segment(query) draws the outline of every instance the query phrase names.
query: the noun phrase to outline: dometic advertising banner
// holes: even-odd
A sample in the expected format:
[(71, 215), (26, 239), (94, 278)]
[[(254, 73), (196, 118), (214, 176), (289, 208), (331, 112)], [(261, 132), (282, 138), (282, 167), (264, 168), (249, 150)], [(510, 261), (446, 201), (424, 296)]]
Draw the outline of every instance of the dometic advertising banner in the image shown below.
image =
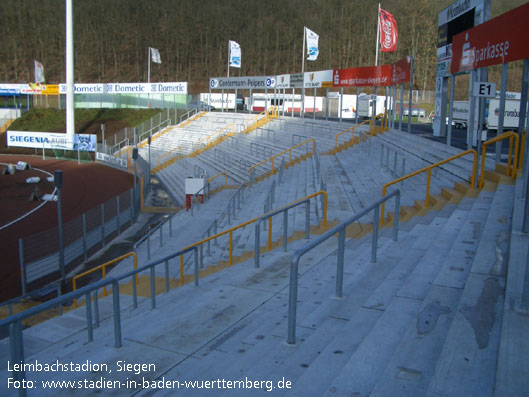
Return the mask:
[(20, 85), (18, 84), (0, 84), (0, 94), (1, 96), (18, 95), (20, 94)]
[[(74, 84), (74, 94), (187, 94), (187, 82), (171, 82), (167, 83), (118, 83), (96, 84)], [(59, 84), (59, 94), (66, 94), (67, 89), (66, 84)]]
[(210, 78), (210, 89), (229, 89), (233, 90), (238, 89), (266, 89), (275, 88), (276, 84), (276, 76), (255, 76), (251, 77), (220, 77)]
[(7, 146), (12, 147), (19, 147), (45, 149), (60, 149), (71, 150), (73, 142), (69, 141), (67, 135), (63, 133), (49, 133), (39, 132), (15, 131), (7, 130)]
[(333, 70), (327, 70), (323, 71), (308, 72), (304, 73), (304, 88), (327, 88), (332, 87)]
[(333, 87), (354, 87), (377, 86), (387, 86), (391, 85), (391, 81), (392, 65), (382, 65), (374, 67), (364, 67), (358, 68), (338, 69), (334, 70)]
[(452, 50), (451, 74), (514, 61), (529, 58), (529, 37), (525, 32), (525, 25), (529, 19), (529, 2), (517, 8), (457, 35), (453, 37)]
[(407, 57), (398, 61), (391, 65), (392, 69), (391, 80), (391, 85), (402, 84), (409, 83), (411, 74), (411, 57)]

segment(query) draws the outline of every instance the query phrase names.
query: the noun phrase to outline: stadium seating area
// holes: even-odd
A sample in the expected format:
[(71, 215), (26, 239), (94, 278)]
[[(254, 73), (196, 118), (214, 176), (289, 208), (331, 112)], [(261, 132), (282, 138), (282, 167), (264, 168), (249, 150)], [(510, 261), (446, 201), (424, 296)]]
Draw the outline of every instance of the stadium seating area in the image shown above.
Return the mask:
[[(227, 172), (228, 187), (221, 176), (212, 181), (212, 190), (223, 187), (201, 204), (193, 202), (193, 210), (172, 214), (171, 225), (152, 235), (148, 254), (145, 242), (136, 249), (140, 265), (160, 259), (161, 265), (140, 274), (137, 309), (133, 304), (130, 281), (123, 279), (120, 291), (122, 347), (115, 347), (114, 297), (110, 296), (98, 299), (93, 341), (87, 344), (86, 301), (79, 300), (82, 307), (23, 331), (25, 362), (80, 362), (106, 363), (115, 370), (117, 361), (154, 364), (157, 370), (137, 372), (26, 373), (26, 380), (74, 380), (106, 378), (123, 382), (119, 394), (171, 395), (175, 389), (141, 390), (141, 382), (158, 380), (183, 381), (273, 381), (273, 395), (464, 395), (523, 394), (529, 386), (527, 377), (519, 376), (513, 382), (513, 339), (504, 337), (514, 326), (503, 323), (509, 260), (527, 256), (527, 250), (513, 253), (510, 243), (516, 192), (521, 187), (504, 174), (504, 168), (487, 159), (485, 186), (480, 192), (471, 188), (472, 155), (463, 156), (431, 170), (430, 207), (425, 204), (427, 172), (390, 186), (387, 190), (400, 189), (401, 203), (398, 241), (393, 241), (391, 227), (381, 228), (377, 244), (377, 261), (372, 263), (372, 212), (350, 226), (345, 245), (343, 297), (336, 297), (338, 238), (332, 237), (302, 257), (299, 269), (295, 344), (287, 344), (291, 257), (295, 251), (324, 233), (324, 202), (319, 192), (324, 189), (328, 197), (326, 218), (331, 227), (362, 211), (381, 198), (384, 184), (462, 152), (457, 149), (394, 129), (374, 135), (368, 125), (358, 127), (353, 140), (350, 134), (337, 135), (353, 124), (286, 117), (271, 117), (257, 129), (248, 128), (255, 115), (226, 113), (208, 113), (183, 126), (172, 126), (152, 141), (150, 159), (153, 170), (179, 205), (185, 203), (184, 178), (189, 175), (210, 177)], [(305, 239), (307, 212), (304, 204), (289, 210), (284, 221), (282, 214), (260, 224), (260, 268), (255, 268), (256, 225), (251, 223), (201, 246), (199, 286), (193, 286), (194, 261), (191, 253), (163, 265), (165, 257), (214, 234), (212, 223), (219, 234), (251, 221), (269, 211), (311, 195), (309, 212), (310, 240)], [(186, 394), (248, 395), (248, 384), (239, 388), (185, 390)], [(127, 257), (106, 276), (118, 278), (132, 269), (133, 261)], [(526, 341), (515, 356), (523, 369), (528, 360)], [(394, 199), (387, 202), (385, 226), (393, 225)], [(0, 355), (9, 355), (9, 338), (0, 342)], [(289, 236), (287, 251), (281, 250), (284, 232)], [(154, 305), (150, 292), (152, 281), (158, 294)], [(148, 161), (148, 146), (142, 146), (139, 154)], [(281, 379), (291, 382), (291, 389), (279, 388)], [(1, 395), (16, 394), (3, 383)], [(138, 381), (138, 388), (125, 388), (126, 381)], [(274, 249), (266, 249), (268, 234), (272, 239)], [(0, 370), (6, 380), (10, 376), (5, 365)], [(270, 383), (259, 383), (265, 391)], [(185, 278), (185, 285), (173, 289)]]

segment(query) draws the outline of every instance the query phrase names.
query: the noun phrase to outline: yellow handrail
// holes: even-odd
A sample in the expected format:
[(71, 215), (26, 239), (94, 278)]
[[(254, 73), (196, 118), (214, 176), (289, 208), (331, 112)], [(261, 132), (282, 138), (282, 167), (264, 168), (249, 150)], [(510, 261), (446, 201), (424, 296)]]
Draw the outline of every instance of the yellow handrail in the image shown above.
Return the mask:
[[(212, 134), (208, 135), (197, 142), (196, 143), (195, 145), (199, 145), (201, 143), (205, 141), (207, 142), (211, 138), (217, 134), (221, 133), (226, 129), (231, 127), (233, 134), (235, 127), (235, 123), (234, 125), (233, 123), (218, 129), (214, 132)], [(170, 157), (171, 153), (172, 154), (179, 149), (181, 149), (181, 146), (178, 146), (170, 151), (162, 154), (163, 155), (159, 156), (156, 168), (154, 170), (156, 171), (162, 164), (161, 165), (161, 160), (166, 157)], [(198, 149), (194, 151), (190, 154), (192, 155), (197, 151), (201, 150), (199, 149)], [(211, 144), (213, 142), (208, 142), (207, 145)]]
[(362, 125), (369, 123), (371, 123), (371, 120), (368, 120), (361, 123), (343, 131), (339, 133), (335, 136), (335, 145), (334, 150), (337, 151), (338, 145), (338, 137), (346, 133), (351, 131), (352, 132), (352, 136), (351, 140), (354, 140), (354, 132), (356, 128)]
[(274, 159), (281, 155), (286, 153), (289, 152), (289, 165), (292, 165), (292, 150), (297, 148), (309, 142), (312, 142), (312, 151), (311, 155), (314, 155), (315, 151), (315, 142), (314, 138), (310, 138), (290, 148), (278, 153), (275, 155), (258, 163), (253, 165), (248, 169), (249, 177), (251, 177), (251, 174), (252, 170), (261, 165), (269, 161), (273, 162), (272, 163), (272, 173), (275, 173)]
[[(192, 247), (197, 246), (197, 247), (207, 242), (227, 234), (229, 234), (229, 255), (228, 266), (233, 265), (233, 232), (257, 221), (262, 215), (255, 218), (209, 237), (185, 247), (182, 250)], [(299, 202), (315, 197), (322, 194), (324, 198), (323, 213), (323, 218), (322, 222), (324, 229), (327, 225), (327, 210), (328, 196), (327, 192), (322, 190), (302, 198), (279, 208), (280, 209)], [(184, 280), (184, 261), (183, 254), (180, 258), (180, 269), (181, 283), (183, 286)], [(269, 232), (268, 239), (268, 247), (271, 247), (271, 235)]]
[(228, 183), (228, 175), (227, 171), (224, 171), (208, 179), (207, 180), (208, 183), (215, 179), (216, 178), (223, 175), (225, 176), (225, 185), (229, 184)]
[[(387, 187), (427, 171), (428, 172), (427, 181), (426, 191), (425, 206), (429, 207), (430, 192), (431, 170), (436, 167), (468, 154), (473, 154), (474, 156), (473, 164), (471, 182), (471, 186), (473, 190), (474, 186), (476, 174), (477, 164), (477, 153), (475, 150), (471, 149), (450, 157), (441, 161), (421, 169), (399, 178), (387, 183), (383, 186), (382, 193), (382, 197), (385, 196)], [(384, 223), (384, 217), (385, 203), (382, 203), (381, 208), (381, 225), (385, 224)]]
[[(511, 131), (509, 131), (502, 134), (484, 142), (483, 145), (483, 149), (480, 173), (480, 181), (479, 188), (481, 189), (484, 184), (484, 172), (487, 146), (493, 143), (501, 141), (505, 139), (509, 138), (509, 149), (508, 162), (507, 175), (513, 177), (513, 179), (516, 179), (516, 175), (518, 160), (519, 138), (518, 134)], [(512, 148), (513, 141), (513, 137), (515, 140), (514, 159), (512, 173), (511, 170)]]
[[(108, 262), (77, 275), (73, 277), (72, 282), (72, 287), (74, 292), (77, 288), (76, 289), (77, 280), (80, 278), (93, 273), (99, 270), (102, 270), (102, 279), (106, 279), (106, 267), (110, 265), (120, 261), (130, 256), (134, 256), (134, 270), (138, 269), (138, 260), (136, 252), (130, 252)], [(74, 308), (77, 308), (77, 299), (74, 299)], [(107, 296), (106, 286), (105, 288), (104, 286), (103, 295)], [(138, 277), (136, 274), (136, 283), (138, 283)]]
[(387, 128), (388, 122), (388, 114), (386, 113), (380, 113), (373, 118), (373, 122), (371, 126), (371, 136), (376, 135), (375, 128), (376, 128), (376, 124), (375, 122), (377, 118), (381, 118), (382, 119), (381, 126), (382, 130), (386, 131), (387, 130), (389, 129)]

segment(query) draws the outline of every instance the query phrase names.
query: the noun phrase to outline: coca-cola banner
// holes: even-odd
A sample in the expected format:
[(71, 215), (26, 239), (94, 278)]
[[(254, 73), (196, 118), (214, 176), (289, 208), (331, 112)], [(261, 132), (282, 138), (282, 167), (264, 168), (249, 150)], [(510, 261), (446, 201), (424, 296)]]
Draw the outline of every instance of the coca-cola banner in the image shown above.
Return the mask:
[(453, 37), (452, 50), (451, 73), (457, 73), (480, 68), (529, 58), (529, 38), (524, 27), (529, 19), (529, 2), (519, 7)]
[(381, 66), (340, 69), (335, 69), (333, 79), (333, 87), (354, 87), (377, 86), (391, 86), (391, 79), (392, 65), (379, 65)]
[(392, 14), (380, 8), (379, 13), (380, 36), (381, 52), (391, 52), (396, 51), (398, 38), (398, 33), (396, 23), (394, 18)]
[(391, 85), (409, 83), (410, 79), (411, 71), (411, 57), (409, 56), (398, 61), (391, 65), (392, 70), (391, 77)]

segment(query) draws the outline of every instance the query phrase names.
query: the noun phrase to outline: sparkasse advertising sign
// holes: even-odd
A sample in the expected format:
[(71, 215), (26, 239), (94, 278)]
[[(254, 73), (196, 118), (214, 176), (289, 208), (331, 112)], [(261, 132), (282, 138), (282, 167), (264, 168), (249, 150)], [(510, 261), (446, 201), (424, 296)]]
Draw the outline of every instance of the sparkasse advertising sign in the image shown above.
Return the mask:
[(452, 50), (451, 74), (453, 74), (480, 68), (529, 58), (529, 38), (525, 30), (529, 15), (529, 2), (519, 7), (453, 37)]

